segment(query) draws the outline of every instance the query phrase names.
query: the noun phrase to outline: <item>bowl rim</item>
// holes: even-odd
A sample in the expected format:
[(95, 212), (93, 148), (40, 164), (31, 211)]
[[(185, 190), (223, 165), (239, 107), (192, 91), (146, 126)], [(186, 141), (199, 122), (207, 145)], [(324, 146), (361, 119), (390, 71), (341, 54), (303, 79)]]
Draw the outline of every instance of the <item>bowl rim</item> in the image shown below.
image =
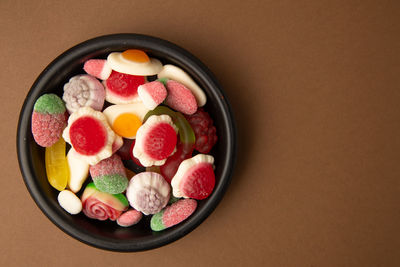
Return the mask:
[[(16, 138), (18, 162), (24, 182), (32, 198), (43, 213), (61, 230), (76, 239), (88, 245), (98, 248), (112, 251), (125, 252), (143, 251), (160, 247), (176, 241), (192, 231), (204, 221), (215, 209), (222, 199), (232, 179), (233, 170), (236, 162), (237, 146), (236, 138), (237, 134), (236, 125), (231, 107), (223, 90), (213, 73), (196, 57), (186, 50), (175, 44), (160, 38), (148, 35), (133, 33), (121, 33), (98, 36), (82, 42), (67, 50), (54, 59), (39, 75), (30, 89), (25, 99), (20, 112)], [(191, 216), (190, 222), (167, 233), (138, 240), (134, 242), (116, 242), (112, 239), (94, 237), (81, 229), (77, 229), (66, 223), (62, 218), (51, 206), (48, 200), (41, 191), (33, 173), (33, 165), (28, 156), (29, 148), (26, 136), (34, 103), (42, 88), (61, 66), (73, 60), (108, 47), (116, 46), (118, 44), (138, 48), (143, 48), (165, 54), (175, 58), (192, 72), (198, 79), (203, 81), (217, 96), (216, 100), (221, 108), (222, 116), (226, 126), (227, 156), (221, 174), (221, 183), (216, 187), (201, 211)]]

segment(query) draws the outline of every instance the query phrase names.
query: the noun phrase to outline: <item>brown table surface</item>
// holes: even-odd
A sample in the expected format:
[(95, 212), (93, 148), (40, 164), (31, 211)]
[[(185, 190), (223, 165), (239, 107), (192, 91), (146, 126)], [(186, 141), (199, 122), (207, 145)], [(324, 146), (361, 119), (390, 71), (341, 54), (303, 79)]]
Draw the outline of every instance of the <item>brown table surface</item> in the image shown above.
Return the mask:
[[(0, 0), (1, 100), (1, 161), (0, 200), (3, 217), (0, 229), (0, 266), (126, 266), (400, 266), (400, 163), (400, 6), (397, 1), (182, 1), (34, 1)], [(17, 161), (15, 140), (18, 115), (24, 99), (34, 80), (49, 62), (65, 50), (80, 42), (100, 35), (121, 32), (145, 33), (169, 40), (189, 50), (198, 57), (215, 73), (226, 92), (235, 112), (239, 133), (239, 154), (232, 183), (222, 202), (206, 221), (187, 236), (165, 247), (138, 253), (119, 253), (100, 250), (81, 243), (62, 232), (43, 215), (30, 196), (22, 180)]]

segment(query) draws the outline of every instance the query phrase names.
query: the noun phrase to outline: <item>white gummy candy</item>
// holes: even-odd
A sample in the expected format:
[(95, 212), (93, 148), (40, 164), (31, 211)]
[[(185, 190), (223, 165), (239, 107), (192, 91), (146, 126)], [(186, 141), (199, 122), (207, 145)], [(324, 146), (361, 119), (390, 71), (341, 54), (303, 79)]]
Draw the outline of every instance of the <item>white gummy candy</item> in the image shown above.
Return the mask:
[(82, 185), (87, 178), (89, 173), (89, 164), (82, 160), (81, 159), (81, 158), (73, 148), (71, 148), (68, 153), (67, 155), (67, 159), (70, 172), (70, 178), (68, 182), (68, 186), (71, 191), (75, 193), (79, 191), (81, 189)]
[(58, 197), (58, 201), (61, 207), (69, 213), (73, 215), (80, 213), (82, 210), (82, 203), (80, 199), (72, 192), (68, 190), (64, 190), (59, 193)]

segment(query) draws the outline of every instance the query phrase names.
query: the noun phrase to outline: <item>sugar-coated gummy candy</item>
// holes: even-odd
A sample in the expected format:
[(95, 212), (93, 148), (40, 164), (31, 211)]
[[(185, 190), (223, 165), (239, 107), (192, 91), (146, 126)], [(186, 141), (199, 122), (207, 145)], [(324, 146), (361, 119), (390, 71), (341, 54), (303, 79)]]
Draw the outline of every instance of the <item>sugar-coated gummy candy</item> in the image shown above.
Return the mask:
[(208, 154), (216, 143), (218, 139), (217, 134), (216, 128), (213, 124), (213, 121), (209, 114), (202, 108), (200, 108), (194, 114), (185, 116), (190, 124), (193, 130), (196, 137), (195, 147), (193, 148), (203, 154)]
[(142, 213), (134, 209), (131, 209), (121, 214), (117, 219), (117, 224), (123, 227), (128, 227), (136, 224), (142, 219), (143, 215)]
[(167, 80), (166, 86), (168, 94), (165, 100), (165, 104), (174, 109), (185, 114), (190, 115), (196, 112), (198, 106), (195, 98), (191, 91), (182, 84), (176, 81), (172, 80)]
[(67, 160), (69, 168), (70, 176), (68, 182), (68, 186), (71, 191), (75, 193), (77, 193), (81, 188), (83, 184), (87, 178), (89, 173), (89, 164), (82, 160), (81, 159), (80, 157), (72, 147), (68, 152), (67, 156)]
[(173, 195), (176, 197), (192, 198), (194, 199), (201, 200), (207, 198), (212, 192), (214, 188), (215, 184), (215, 176), (214, 172), (213, 167), (214, 158), (210, 155), (199, 154), (191, 158), (184, 160), (179, 166), (177, 172), (171, 181), (171, 185), (173, 189)]
[(146, 167), (154, 165), (158, 166), (164, 164), (166, 159), (175, 151), (177, 140), (177, 136), (178, 128), (174, 124), (170, 116), (166, 115), (151, 115), (146, 121), (138, 130), (137, 132), (135, 145), (133, 149), (133, 153), (134, 157), (138, 158), (141, 164)]
[(69, 82), (65, 84), (63, 88), (64, 92), (63, 95), (63, 99), (66, 103), (66, 107), (69, 113), (72, 113), (79, 109), (79, 108), (87, 106), (93, 108), (94, 110), (101, 111), (103, 107), (105, 99), (105, 90), (103, 85), (95, 78), (89, 75), (83, 74), (81, 75), (77, 75), (70, 78)]
[(150, 226), (153, 231), (160, 231), (178, 224), (187, 219), (197, 208), (197, 204), (196, 200), (192, 199), (180, 199), (164, 209), (158, 213), (153, 215), (150, 222)]
[(163, 83), (162, 83), (158, 81), (151, 81), (153, 82), (146, 83), (138, 87), (138, 94), (141, 100), (146, 107), (150, 110), (152, 110), (162, 103), (167, 96), (167, 91)]
[(165, 65), (164, 65), (162, 70), (158, 73), (158, 78), (161, 79), (165, 79), (165, 78), (173, 80), (178, 82), (186, 86), (192, 92), (196, 99), (197, 104), (200, 108), (201, 107), (205, 105), (207, 100), (205, 93), (185, 71), (175, 65), (167, 64)]
[(108, 65), (107, 60), (101, 59), (89, 59), (84, 63), (84, 67), (83, 68), (85, 72), (97, 78), (102, 80), (106, 80), (110, 75), (112, 71), (111, 67)]
[(66, 145), (64, 140), (61, 137), (56, 143), (49, 147), (46, 147), (45, 152), (45, 163), (47, 178), (51, 186), (60, 191), (65, 189), (70, 176), (68, 164), (66, 156)]
[(110, 67), (115, 71), (131, 75), (147, 76), (155, 75), (162, 70), (162, 65), (160, 61), (154, 58), (150, 58), (144, 51), (136, 49), (130, 49), (123, 52), (115, 52), (108, 54), (107, 61)]
[(65, 105), (61, 98), (54, 94), (44, 94), (36, 100), (33, 111), (31, 119), (31, 128), (34, 139), (37, 144), (43, 147), (50, 147), (59, 140), (63, 131), (67, 124), (66, 110)]
[(100, 220), (105, 220), (109, 219), (115, 221), (124, 211), (128, 209), (129, 205), (128, 201), (124, 194), (111, 194), (99, 191), (95, 186), (94, 183), (89, 183), (86, 187), (81, 197), (82, 205), (82, 210), (85, 215), (90, 218)]
[(82, 210), (82, 204), (80, 199), (72, 192), (68, 190), (64, 190), (59, 193), (57, 198), (59, 203), (61, 207), (69, 213), (73, 215), (80, 213)]
[(110, 157), (102, 160), (96, 164), (91, 166), (89, 170), (94, 183), (97, 189), (104, 192), (112, 194), (116, 194), (124, 192), (128, 185), (128, 180), (126, 176), (125, 169), (121, 159), (117, 154), (114, 154)]
[(130, 180), (126, 193), (129, 202), (132, 207), (146, 215), (150, 214), (154, 214), (158, 212), (167, 205), (170, 197), (170, 186), (164, 179), (160, 174), (153, 172), (144, 172), (137, 174)]
[(66, 142), (70, 143), (82, 160), (85, 160), (88, 164), (93, 165), (97, 163), (101, 160), (110, 157), (112, 154), (112, 147), (115, 137), (114, 133), (108, 124), (103, 112), (96, 111), (89, 107), (82, 107), (70, 115), (67, 126), (63, 132), (63, 137)]

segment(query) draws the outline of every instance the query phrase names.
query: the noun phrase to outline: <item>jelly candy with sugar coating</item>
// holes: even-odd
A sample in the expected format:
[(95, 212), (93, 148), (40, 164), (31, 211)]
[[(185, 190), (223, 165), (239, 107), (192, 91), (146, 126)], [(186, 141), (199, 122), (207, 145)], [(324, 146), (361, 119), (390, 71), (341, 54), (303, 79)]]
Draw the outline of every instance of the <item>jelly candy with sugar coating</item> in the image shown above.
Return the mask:
[(117, 154), (113, 154), (111, 157), (104, 159), (98, 163), (94, 165), (90, 166), (89, 170), (92, 178), (97, 189), (101, 191), (106, 192), (111, 194), (115, 194), (124, 192), (128, 185), (128, 180), (126, 176), (125, 169), (121, 159)]
[(218, 137), (217, 139), (216, 129), (210, 116), (210, 115), (201, 108), (197, 112), (190, 116), (186, 116), (187, 120), (190, 124), (195, 134), (196, 138), (195, 149), (201, 153), (208, 154), (212, 148), (216, 144)]
[(45, 94), (40, 97), (36, 101), (32, 115), (31, 121), (32, 123), (31, 128), (34, 139), (37, 144), (43, 147), (49, 147), (56, 143), (60, 139), (63, 130), (67, 124), (66, 109), (64, 104), (62, 100), (57, 95), (53, 94)]
[(196, 113), (198, 106), (195, 97), (190, 90), (180, 83), (172, 80), (168, 80), (166, 84), (166, 89), (167, 87), (168, 94), (165, 100), (165, 104), (174, 109), (185, 114), (190, 115)]
[(144, 105), (150, 110), (152, 110), (162, 103), (167, 96), (167, 91), (163, 83), (159, 81), (154, 81), (152, 82), (146, 83), (138, 87), (138, 94)]
[(167, 207), (158, 213), (153, 215), (150, 222), (151, 229), (154, 231), (161, 231), (165, 229), (173, 226), (187, 219), (195, 210), (197, 206), (196, 200), (192, 199), (181, 199)]

